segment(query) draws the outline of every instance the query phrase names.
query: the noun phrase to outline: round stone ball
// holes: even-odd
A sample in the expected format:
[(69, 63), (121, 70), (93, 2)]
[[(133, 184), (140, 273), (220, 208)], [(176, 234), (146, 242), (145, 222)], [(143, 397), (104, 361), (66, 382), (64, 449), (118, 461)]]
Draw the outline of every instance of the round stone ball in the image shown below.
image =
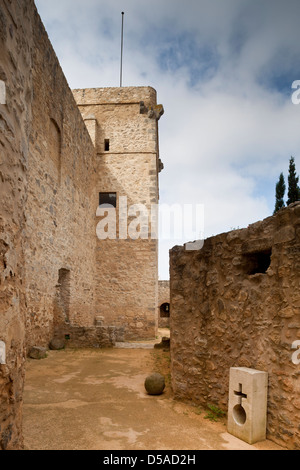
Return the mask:
[(65, 345), (65, 343), (63, 339), (62, 338), (54, 337), (51, 341), (49, 345), (49, 348), (52, 350), (57, 350), (64, 349)]
[(148, 394), (153, 395), (159, 395), (163, 393), (165, 386), (165, 381), (164, 376), (158, 373), (153, 373), (146, 378), (145, 383), (145, 388)]

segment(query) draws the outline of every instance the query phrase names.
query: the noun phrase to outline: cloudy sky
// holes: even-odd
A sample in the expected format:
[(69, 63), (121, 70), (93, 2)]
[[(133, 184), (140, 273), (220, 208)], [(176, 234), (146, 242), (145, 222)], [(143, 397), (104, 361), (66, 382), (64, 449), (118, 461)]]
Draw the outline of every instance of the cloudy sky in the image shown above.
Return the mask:
[[(298, 91), (292, 88), (293, 81), (300, 80), (300, 0), (150, 0), (36, 0), (37, 7), (71, 88), (108, 87), (120, 86), (120, 74), (121, 12), (124, 11), (124, 35), (123, 86), (153, 86), (157, 92), (158, 102), (164, 105), (165, 113), (159, 122), (160, 140), (160, 155), (165, 167), (160, 176), (160, 201), (162, 205), (191, 204), (204, 209), (204, 238), (236, 228), (241, 228), (273, 214), (275, 199), (275, 185), (282, 171), (287, 181), (289, 160), (292, 155), (295, 159), (297, 172), (300, 172), (300, 105), (292, 103), (292, 95)], [(196, 239), (185, 230), (181, 239), (160, 240), (160, 279), (168, 279), (168, 251), (172, 246)]]

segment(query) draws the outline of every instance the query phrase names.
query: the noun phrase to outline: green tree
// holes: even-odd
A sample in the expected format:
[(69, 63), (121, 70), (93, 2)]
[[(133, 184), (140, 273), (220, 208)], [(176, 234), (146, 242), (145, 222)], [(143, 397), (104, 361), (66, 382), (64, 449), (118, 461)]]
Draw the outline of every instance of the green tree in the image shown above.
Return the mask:
[(298, 185), (299, 179), (299, 178), (296, 174), (295, 162), (293, 157), (291, 157), (289, 163), (288, 187), (288, 196), (287, 205), (299, 200), (300, 198), (300, 189)]
[(276, 200), (275, 205), (274, 214), (282, 208), (285, 207), (284, 198), (286, 188), (285, 181), (283, 173), (281, 173), (279, 177), (279, 179), (276, 185)]

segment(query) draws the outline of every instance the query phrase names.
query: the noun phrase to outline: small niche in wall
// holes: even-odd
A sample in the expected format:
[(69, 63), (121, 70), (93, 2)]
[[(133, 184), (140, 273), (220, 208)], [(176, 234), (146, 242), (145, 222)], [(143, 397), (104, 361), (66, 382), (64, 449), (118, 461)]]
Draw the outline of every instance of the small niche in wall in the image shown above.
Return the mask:
[(259, 251), (251, 253), (243, 254), (243, 270), (247, 275), (262, 274), (266, 273), (267, 269), (268, 269), (271, 263), (271, 259), (272, 249), (267, 249), (265, 250)]
[(110, 149), (110, 143), (109, 139), (105, 139), (104, 142), (104, 149), (105, 151), (109, 151)]
[(51, 118), (50, 121), (50, 128), (49, 143), (48, 141), (49, 147), (49, 153), (52, 160), (55, 164), (58, 172), (58, 179), (60, 184), (61, 174), (61, 168), (62, 144), (62, 140), (60, 128), (55, 120)]

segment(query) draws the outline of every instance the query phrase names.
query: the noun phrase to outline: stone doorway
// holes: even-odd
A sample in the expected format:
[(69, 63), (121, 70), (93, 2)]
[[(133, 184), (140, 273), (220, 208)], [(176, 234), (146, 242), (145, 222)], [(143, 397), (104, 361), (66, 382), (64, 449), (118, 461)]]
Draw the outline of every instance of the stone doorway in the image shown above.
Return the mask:
[(162, 328), (168, 328), (170, 324), (170, 304), (169, 302), (165, 302), (161, 304), (159, 310), (159, 327)]

